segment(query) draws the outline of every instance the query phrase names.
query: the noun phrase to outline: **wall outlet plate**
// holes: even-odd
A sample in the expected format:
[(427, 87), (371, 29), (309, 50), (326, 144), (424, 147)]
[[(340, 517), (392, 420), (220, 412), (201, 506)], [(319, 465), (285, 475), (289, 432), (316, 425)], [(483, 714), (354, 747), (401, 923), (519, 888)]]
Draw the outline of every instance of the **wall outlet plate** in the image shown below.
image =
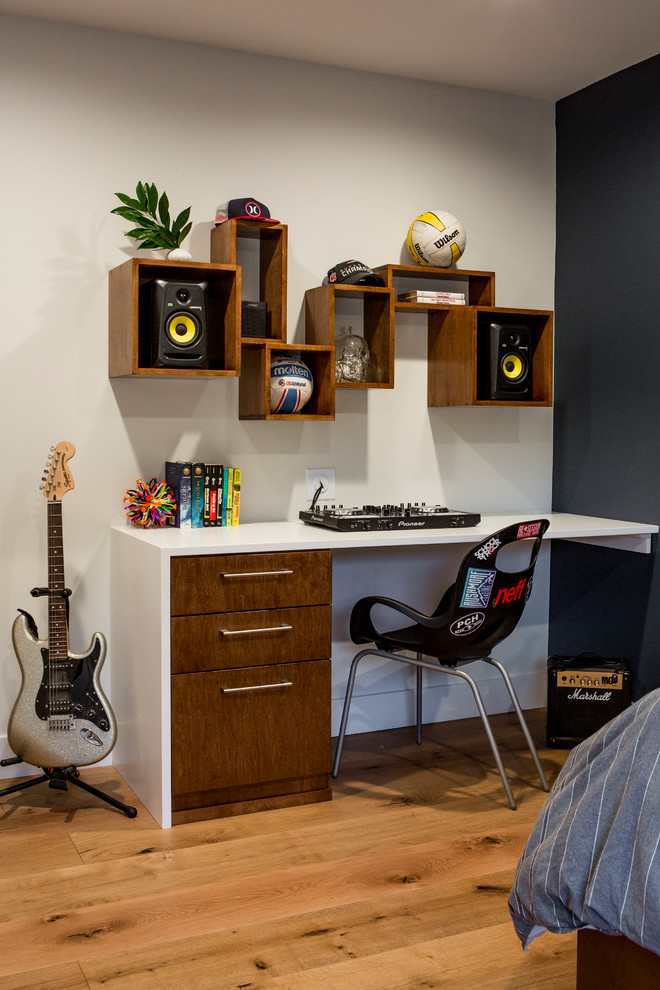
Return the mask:
[(318, 501), (335, 499), (335, 468), (313, 468), (306, 471), (306, 491), (307, 499), (312, 501), (320, 483), (324, 486), (317, 500)]

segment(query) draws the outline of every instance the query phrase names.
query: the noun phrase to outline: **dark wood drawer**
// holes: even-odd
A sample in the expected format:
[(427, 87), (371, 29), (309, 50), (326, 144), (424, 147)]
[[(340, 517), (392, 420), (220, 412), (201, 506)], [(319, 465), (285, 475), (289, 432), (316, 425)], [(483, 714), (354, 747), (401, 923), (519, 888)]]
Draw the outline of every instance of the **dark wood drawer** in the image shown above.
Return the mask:
[(175, 810), (184, 806), (222, 803), (224, 790), (233, 801), (252, 797), (251, 788), (279, 780), (290, 790), (293, 778), (302, 780), (329, 773), (330, 760), (330, 659), (259, 667), (172, 676), (172, 788)]
[(171, 621), (171, 668), (173, 674), (190, 672), (262, 665), (288, 661), (321, 659), (331, 656), (331, 605), (294, 608), (236, 612), (174, 617)]
[(331, 603), (331, 551), (303, 551), (287, 553), (215, 555), (171, 558), (171, 615), (191, 615), (218, 612), (299, 606)]

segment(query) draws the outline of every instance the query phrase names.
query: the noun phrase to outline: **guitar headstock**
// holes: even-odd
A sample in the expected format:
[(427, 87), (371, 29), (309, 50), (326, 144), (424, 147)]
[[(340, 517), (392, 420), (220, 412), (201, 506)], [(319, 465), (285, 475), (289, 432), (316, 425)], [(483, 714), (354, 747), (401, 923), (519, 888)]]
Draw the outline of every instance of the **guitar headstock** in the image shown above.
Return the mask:
[(51, 502), (61, 501), (63, 495), (75, 487), (73, 477), (68, 467), (68, 460), (75, 455), (75, 446), (70, 442), (60, 442), (56, 447), (51, 447), (49, 455), (44, 471), (40, 488), (43, 492), (44, 497)]

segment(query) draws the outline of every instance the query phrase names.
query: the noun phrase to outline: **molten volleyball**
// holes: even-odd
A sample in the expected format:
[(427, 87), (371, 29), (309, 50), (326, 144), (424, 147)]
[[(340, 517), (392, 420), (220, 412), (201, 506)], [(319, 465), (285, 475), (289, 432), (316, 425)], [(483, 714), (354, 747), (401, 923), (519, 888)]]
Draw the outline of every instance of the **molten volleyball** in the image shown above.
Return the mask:
[(288, 414), (299, 412), (311, 398), (314, 386), (313, 377), (309, 368), (297, 353), (274, 353), (271, 358), (270, 406), (273, 413)]

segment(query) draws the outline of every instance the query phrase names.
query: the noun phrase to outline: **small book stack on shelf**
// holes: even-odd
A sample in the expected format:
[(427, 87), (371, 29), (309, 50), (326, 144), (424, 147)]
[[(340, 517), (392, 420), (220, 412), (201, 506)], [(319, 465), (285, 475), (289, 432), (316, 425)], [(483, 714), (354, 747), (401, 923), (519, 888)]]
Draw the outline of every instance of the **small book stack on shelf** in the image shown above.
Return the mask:
[(208, 464), (200, 462), (166, 461), (165, 466), (165, 482), (172, 489), (177, 507), (168, 524), (178, 528), (201, 528), (213, 526), (238, 526), (240, 511), (241, 469), (217, 464)]
[(399, 294), (398, 300), (404, 302), (421, 303), (425, 305), (466, 305), (466, 297), (465, 293), (455, 292), (449, 292), (437, 290), (414, 290)]

